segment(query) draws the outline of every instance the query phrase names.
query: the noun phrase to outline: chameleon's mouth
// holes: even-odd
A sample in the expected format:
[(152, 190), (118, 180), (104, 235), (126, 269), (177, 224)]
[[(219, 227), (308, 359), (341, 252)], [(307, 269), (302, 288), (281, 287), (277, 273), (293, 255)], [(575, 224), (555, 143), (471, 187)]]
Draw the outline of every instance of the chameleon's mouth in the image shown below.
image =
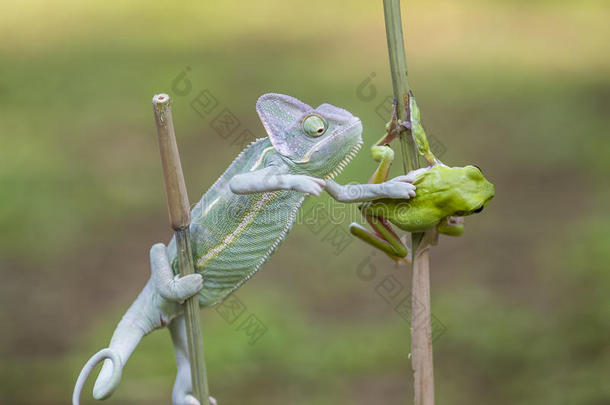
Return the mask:
[(354, 158), (361, 148), (363, 144), (363, 140), (360, 136), (357, 142), (337, 165), (329, 174), (324, 177), (325, 180), (330, 180), (334, 179), (338, 175), (339, 175), (348, 163)]

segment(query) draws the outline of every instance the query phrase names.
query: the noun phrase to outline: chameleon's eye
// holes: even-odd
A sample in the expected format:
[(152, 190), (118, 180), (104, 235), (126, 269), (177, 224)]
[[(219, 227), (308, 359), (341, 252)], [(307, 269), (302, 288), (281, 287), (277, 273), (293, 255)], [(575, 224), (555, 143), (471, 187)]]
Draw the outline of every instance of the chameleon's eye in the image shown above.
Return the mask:
[(308, 135), (314, 137), (318, 137), (324, 134), (327, 128), (327, 125), (325, 121), (321, 116), (312, 114), (305, 117), (302, 123), (302, 127), (304, 132)]

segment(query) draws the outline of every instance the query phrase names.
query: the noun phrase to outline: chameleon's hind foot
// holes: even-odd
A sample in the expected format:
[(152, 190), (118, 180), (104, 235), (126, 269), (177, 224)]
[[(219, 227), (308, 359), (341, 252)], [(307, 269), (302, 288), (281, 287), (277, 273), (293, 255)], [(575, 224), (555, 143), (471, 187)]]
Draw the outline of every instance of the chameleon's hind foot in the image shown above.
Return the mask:
[[(174, 348), (177, 367), (177, 372), (172, 394), (172, 401), (173, 405), (200, 405), (200, 402), (192, 395), (193, 389), (191, 375), (190, 363), (188, 351), (188, 345), (186, 331), (185, 320), (184, 316), (179, 316), (170, 323), (169, 328)], [(209, 401), (210, 405), (216, 405), (217, 401), (213, 397), (209, 397)]]
[(200, 403), (195, 397), (191, 395), (186, 395), (188, 396), (184, 397), (184, 402), (180, 402), (173, 404), (176, 405), (200, 405)]
[(173, 290), (173, 295), (178, 302), (182, 302), (196, 294), (202, 289), (203, 285), (203, 279), (201, 274), (194, 273), (189, 275), (183, 276), (176, 275), (168, 284), (168, 288)]
[[(175, 401), (173, 405), (200, 405), (200, 402), (193, 396), (189, 394), (187, 395), (186, 395), (182, 401)], [(212, 397), (210, 395), (209, 400), (210, 405), (217, 405), (217, 401)]]
[[(201, 405), (201, 403), (195, 397), (190, 394), (185, 395), (182, 400), (174, 401), (173, 405)], [(208, 397), (210, 402), (210, 405), (218, 405), (218, 404), (214, 398), (215, 397)]]

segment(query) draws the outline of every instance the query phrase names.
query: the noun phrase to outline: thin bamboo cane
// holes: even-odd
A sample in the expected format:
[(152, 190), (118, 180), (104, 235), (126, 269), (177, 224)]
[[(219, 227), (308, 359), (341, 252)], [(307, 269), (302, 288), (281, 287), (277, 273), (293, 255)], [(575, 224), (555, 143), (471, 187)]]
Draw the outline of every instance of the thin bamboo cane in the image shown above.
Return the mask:
[[(434, 383), (431, 326), (429, 265), (429, 244), (423, 233), (415, 233), (411, 235), (412, 247), (412, 269), (413, 273), (412, 292), (411, 345), (411, 350), (414, 385), (414, 405), (434, 405)], [(410, 115), (409, 110), (409, 89), (406, 60), (401, 17), (400, 0), (383, 0), (384, 14), (394, 97), (396, 101), (397, 115), (401, 121), (407, 121)], [(409, 129), (404, 129), (400, 137), (400, 142), (405, 173), (419, 167), (419, 162), (415, 144), (413, 140)]]
[[(171, 227), (175, 232), (179, 267), (181, 276), (194, 273), (189, 227), (190, 223), (190, 208), (178, 150), (175, 135), (171, 110), (170, 98), (166, 93), (153, 96), (153, 107), (162, 164), (167, 203)], [(201, 405), (209, 405), (209, 394), (202, 337), (198, 297), (195, 295), (185, 301), (185, 316), (191, 375), (194, 395), (199, 401)]]

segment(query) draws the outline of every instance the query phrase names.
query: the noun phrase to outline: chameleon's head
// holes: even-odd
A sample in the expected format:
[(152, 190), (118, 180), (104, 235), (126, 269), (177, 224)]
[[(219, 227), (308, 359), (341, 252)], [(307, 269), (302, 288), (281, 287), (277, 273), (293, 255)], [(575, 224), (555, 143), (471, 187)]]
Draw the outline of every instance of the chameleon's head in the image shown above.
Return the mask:
[(260, 97), (257, 103), (257, 111), (275, 149), (288, 161), (307, 174), (323, 178), (331, 178), (338, 174), (357, 152), (362, 144), (362, 125), (359, 119), (346, 110), (327, 104), (322, 104), (315, 109), (308, 105), (290, 96), (270, 93)]
[(417, 188), (417, 198), (426, 199), (431, 204), (442, 210), (443, 216), (456, 216), (461, 217), (481, 212), (493, 197), (495, 193), (494, 186), (483, 175), (479, 168), (471, 165), (462, 167), (449, 167), (441, 164), (433, 167), (422, 174), (414, 183)]

